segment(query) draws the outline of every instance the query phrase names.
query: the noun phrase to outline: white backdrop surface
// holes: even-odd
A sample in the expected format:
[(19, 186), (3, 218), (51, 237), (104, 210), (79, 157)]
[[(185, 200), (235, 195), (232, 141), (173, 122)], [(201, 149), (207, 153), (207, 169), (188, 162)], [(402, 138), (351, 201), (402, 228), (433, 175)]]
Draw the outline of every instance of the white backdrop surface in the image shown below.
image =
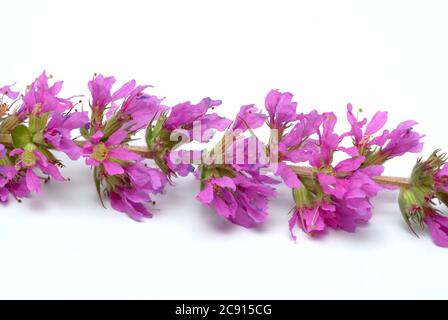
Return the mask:
[[(377, 110), (389, 110), (391, 126), (403, 120), (414, 119), (420, 123), (417, 130), (426, 134), (424, 156), (439, 147), (448, 150), (445, 130), (448, 113), (448, 1), (443, 1), (131, 1), (19, 1), (2, 2), (0, 84), (18, 83), (23, 86), (29, 83), (44, 69), (65, 82), (64, 94), (88, 94), (86, 83), (95, 72), (116, 76), (120, 83), (135, 78), (138, 82), (156, 85), (153, 92), (173, 103), (210, 96), (222, 100), (221, 114), (229, 116), (235, 115), (240, 105), (252, 103), (262, 106), (265, 94), (272, 88), (293, 92), (302, 110), (333, 111), (343, 120), (348, 101), (372, 114)], [(139, 224), (111, 209), (105, 210), (99, 205), (89, 169), (82, 161), (72, 162), (65, 158), (67, 166), (62, 173), (73, 181), (61, 184), (53, 182), (46, 186), (44, 196), (2, 206), (0, 217), (0, 298), (155, 298), (206, 299), (391, 298), (448, 298), (446, 269), (448, 262), (448, 251), (435, 246), (424, 232), (419, 239), (411, 235), (401, 218), (396, 203), (396, 192), (383, 192), (376, 200), (373, 220), (354, 234), (331, 232), (317, 240), (299, 234), (296, 244), (290, 238), (287, 221), (292, 202), (287, 188), (280, 188), (278, 197), (271, 205), (269, 222), (257, 230), (246, 230), (223, 221), (193, 199), (199, 186), (193, 177), (176, 180), (176, 186), (157, 199), (157, 211), (153, 219)], [(386, 173), (392, 175), (408, 175), (418, 155), (410, 155), (388, 163)]]

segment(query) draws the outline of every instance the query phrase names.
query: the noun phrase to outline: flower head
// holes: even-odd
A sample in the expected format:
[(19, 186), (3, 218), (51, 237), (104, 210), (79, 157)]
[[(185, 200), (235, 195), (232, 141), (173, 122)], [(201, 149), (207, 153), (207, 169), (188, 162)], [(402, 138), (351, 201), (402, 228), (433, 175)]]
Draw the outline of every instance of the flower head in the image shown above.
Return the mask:
[(260, 127), (266, 122), (267, 116), (260, 111), (253, 105), (244, 105), (246, 106), (241, 106), (240, 110), (235, 119), (232, 126), (233, 131), (239, 130), (243, 132), (247, 130), (255, 129)]
[[(188, 137), (189, 141), (208, 142), (213, 136), (213, 129), (220, 131), (224, 130), (231, 124), (230, 120), (220, 116), (215, 113), (209, 113), (209, 110), (213, 110), (217, 106), (221, 105), (221, 101), (217, 100), (213, 100), (209, 98), (206, 98), (201, 100), (198, 104), (192, 104), (189, 102), (178, 104), (172, 107), (163, 124), (163, 129), (169, 133), (176, 131), (179, 133)], [(194, 131), (195, 127), (199, 129), (197, 133)]]
[(223, 131), (231, 124), (230, 120), (220, 116), (215, 113), (208, 113), (216, 106), (221, 105), (220, 101), (213, 100), (209, 98), (205, 98), (195, 105), (188, 102), (178, 104), (161, 113), (161, 114), (155, 122), (151, 121), (146, 130), (146, 143), (149, 150), (154, 156), (154, 160), (161, 170), (169, 177), (175, 176), (179, 174), (182, 176), (192, 171), (193, 167), (188, 164), (174, 164), (170, 159), (174, 151), (183, 145), (194, 141), (201, 142), (207, 142), (214, 136), (214, 130)]
[(141, 157), (135, 153), (128, 150), (122, 145), (123, 141), (129, 136), (126, 131), (120, 130), (122, 131), (117, 131), (109, 137), (105, 138), (102, 131), (98, 131), (93, 135), (90, 138), (83, 146), (83, 155), (86, 159), (86, 164), (93, 166), (100, 166), (104, 167), (105, 172), (110, 175), (123, 174), (125, 170), (124, 168), (127, 162), (132, 162), (141, 160)]
[(72, 140), (71, 133), (74, 129), (84, 128), (87, 124), (89, 120), (88, 119), (87, 112), (76, 112), (68, 114), (54, 113), (51, 117), (46, 127), (43, 132), (43, 137), (45, 141), (56, 149), (67, 154), (71, 160), (76, 160), (81, 156), (82, 152), (81, 148)]
[[(261, 173), (261, 169), (266, 168), (259, 160), (263, 150), (257, 149), (257, 139), (253, 137), (238, 140), (234, 142), (229, 146), (224, 146), (225, 152), (230, 154), (218, 156), (219, 159), (225, 158), (231, 161), (207, 164), (200, 165), (198, 177), (201, 179), (201, 190), (196, 198), (203, 204), (208, 207), (213, 206), (218, 215), (223, 217), (231, 222), (247, 228), (250, 228), (266, 221), (268, 216), (267, 210), (269, 200), (276, 195), (275, 189), (270, 186), (278, 182)], [(254, 158), (249, 153), (250, 149), (255, 155), (259, 155)], [(215, 148), (216, 151), (222, 148)]]
[(297, 106), (297, 102), (292, 102), (293, 95), (288, 92), (282, 93), (277, 90), (271, 90), (268, 94), (265, 99), (265, 106), (269, 116), (268, 124), (271, 129), (275, 128), (282, 131), (292, 122), (294, 122), (297, 118), (296, 110)]
[(49, 78), (44, 71), (28, 88), (22, 99), (23, 103), (16, 112), (21, 118), (25, 118), (32, 114), (39, 115), (51, 112), (63, 112), (72, 108), (74, 104), (68, 99), (58, 97), (58, 95), (62, 89), (63, 81), (59, 81), (50, 86), (49, 82), (50, 76)]
[(105, 178), (107, 191), (111, 200), (111, 205), (115, 210), (126, 213), (129, 217), (139, 222), (144, 218), (149, 218), (153, 216), (144, 203), (152, 203), (151, 194), (156, 194), (162, 192), (167, 182), (167, 178), (160, 170), (144, 166), (140, 161), (125, 167), (125, 173), (117, 176), (110, 176)]
[(16, 148), (9, 153), (9, 156), (13, 157), (17, 157), (17, 161), (15, 163), (15, 169), (18, 171), (23, 171), (25, 174), (25, 178), (26, 186), (30, 192), (35, 192), (38, 194), (42, 194), (42, 189), (41, 185), (45, 178), (38, 175), (39, 171), (49, 176), (57, 181), (64, 181), (64, 179), (60, 173), (56, 165), (50, 162), (45, 155), (38, 151), (35, 145), (28, 143), (24, 149)]
[(362, 120), (358, 120), (353, 113), (353, 108), (351, 104), (347, 105), (347, 118), (351, 126), (351, 130), (343, 135), (343, 137), (351, 137), (353, 142), (353, 148), (348, 149), (353, 155), (358, 154), (366, 157), (365, 164), (381, 164), (395, 157), (401, 156), (408, 152), (413, 153), (417, 153), (421, 151), (423, 147), (421, 140), (423, 137), (412, 129), (418, 123), (411, 120), (400, 123), (397, 128), (391, 131), (385, 130), (379, 135), (374, 135), (383, 128), (387, 121), (387, 112), (377, 112), (369, 122), (365, 118)]

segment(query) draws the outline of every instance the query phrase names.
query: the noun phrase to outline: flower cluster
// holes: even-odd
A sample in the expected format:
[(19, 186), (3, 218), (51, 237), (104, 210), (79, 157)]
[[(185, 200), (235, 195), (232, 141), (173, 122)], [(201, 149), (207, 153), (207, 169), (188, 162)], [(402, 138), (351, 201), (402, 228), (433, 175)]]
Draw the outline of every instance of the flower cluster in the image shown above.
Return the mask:
[(176, 150), (181, 146), (194, 141), (201, 143), (206, 143), (213, 137), (215, 130), (222, 131), (226, 129), (231, 124), (230, 120), (220, 116), (216, 113), (209, 111), (220, 105), (221, 101), (206, 98), (201, 100), (198, 104), (193, 104), (189, 102), (180, 103), (164, 111), (158, 119), (150, 122), (146, 131), (146, 142), (148, 149), (153, 155), (154, 160), (162, 171), (170, 178), (178, 175), (185, 176), (194, 171), (194, 167), (187, 161), (173, 161), (173, 158), (180, 160), (178, 156), (182, 150)]
[[(1, 100), (1, 113), (0, 134), (4, 136), (10, 136), (12, 140), (0, 146), (2, 151), (0, 157), (0, 179), (1, 193), (0, 198), (1, 202), (7, 202), (10, 194), (17, 199), (24, 197), (33, 192), (38, 194), (42, 193), (42, 182), (47, 181), (51, 178), (57, 181), (65, 180), (58, 169), (64, 165), (50, 150), (56, 150), (65, 153), (70, 159), (75, 160), (81, 156), (81, 149), (72, 139), (72, 131), (84, 127), (88, 121), (87, 113), (74, 110), (76, 106), (72, 101), (74, 97), (66, 99), (59, 97), (63, 82), (59, 81), (51, 85), (49, 83), (50, 77), (44, 72), (28, 86), (24, 94), (19, 97), (19, 92), (13, 90), (11, 85), (0, 88)], [(5, 101), (5, 97), (14, 100), (13, 102)], [(11, 107), (15, 104), (19, 104), (13, 111)]]
[[(371, 199), (383, 188), (373, 179), (383, 173), (383, 165), (386, 161), (409, 152), (419, 152), (422, 148), (421, 135), (413, 131), (412, 126), (417, 123), (411, 121), (403, 122), (393, 131), (384, 130), (382, 134), (376, 137), (374, 135), (383, 128), (387, 120), (387, 112), (377, 112), (369, 123), (366, 118), (361, 120), (354, 116), (352, 105), (348, 105), (347, 119), (351, 127), (350, 131), (340, 135), (335, 132), (337, 119), (334, 113), (319, 113), (315, 110), (307, 114), (297, 114), (296, 109), (297, 103), (292, 102), (292, 94), (273, 90), (266, 96), (266, 106), (269, 116), (268, 124), (271, 129), (270, 149), (278, 149), (278, 161), (275, 172), (292, 190), (295, 204), (289, 223), (292, 236), (295, 240), (294, 229), (296, 225), (307, 234), (316, 235), (323, 233), (328, 227), (353, 232), (358, 224), (368, 222), (372, 214)], [(287, 163), (305, 163), (311, 166), (304, 174), (296, 174)], [(345, 144), (350, 139), (350, 145)]]
[(200, 165), (196, 175), (201, 181), (201, 190), (196, 199), (208, 207), (212, 206), (217, 214), (236, 224), (250, 229), (266, 221), (268, 217), (268, 201), (277, 195), (272, 185), (279, 182), (262, 173), (262, 169), (268, 168), (264, 160), (264, 145), (255, 137), (232, 137), (226, 136), (210, 153), (207, 163)]
[(82, 154), (85, 159), (86, 164), (94, 168), (93, 173), (98, 194), (102, 202), (103, 193), (111, 199), (111, 206), (118, 211), (125, 213), (131, 218), (138, 221), (146, 217), (153, 216), (144, 204), (153, 203), (151, 195), (160, 193), (164, 190), (167, 180), (165, 175), (159, 170), (148, 165), (142, 156), (128, 149), (127, 144), (139, 130), (143, 129), (150, 120), (156, 118), (164, 109), (159, 98), (144, 92), (149, 86), (138, 86), (134, 80), (127, 82), (116, 91), (112, 90), (116, 81), (114, 77), (106, 77), (102, 75), (96, 75), (87, 85), (91, 93), (91, 118), (90, 125), (81, 131), (86, 140), (82, 149)]
[(417, 225), (423, 228), (426, 225), (435, 243), (440, 246), (448, 247), (448, 216), (443, 214), (437, 205), (436, 200), (448, 207), (448, 167), (446, 154), (441, 154), (438, 149), (426, 160), (419, 159), (413, 170), (410, 181), (411, 185), (401, 188), (399, 198), (399, 203), (402, 214), (406, 222), (414, 233), (413, 225)]

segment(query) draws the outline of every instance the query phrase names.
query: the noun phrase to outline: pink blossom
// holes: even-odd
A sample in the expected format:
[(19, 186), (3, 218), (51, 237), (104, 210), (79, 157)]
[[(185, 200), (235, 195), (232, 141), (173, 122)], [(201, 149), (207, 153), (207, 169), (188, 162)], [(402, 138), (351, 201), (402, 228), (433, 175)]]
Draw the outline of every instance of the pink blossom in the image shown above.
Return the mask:
[(146, 127), (150, 121), (157, 118), (161, 112), (165, 111), (167, 108), (161, 105), (162, 100), (154, 96), (143, 93), (143, 90), (149, 86), (137, 86), (124, 101), (121, 107), (115, 111), (115, 115), (120, 118), (124, 118), (127, 120), (126, 125), (129, 131), (136, 131)]
[(71, 135), (72, 130), (84, 127), (89, 122), (87, 112), (76, 112), (66, 115), (59, 113), (54, 113), (51, 117), (43, 134), (45, 140), (57, 150), (61, 151), (67, 154), (71, 160), (76, 160), (81, 156), (82, 152), (81, 148), (72, 140)]
[(413, 127), (418, 123), (414, 121), (405, 121), (389, 134), (388, 141), (384, 147), (382, 148), (382, 152), (389, 158), (400, 156), (405, 154), (409, 152), (414, 153), (418, 153), (422, 151), (423, 147), (423, 143), (420, 141), (423, 136), (413, 131)]
[(253, 105), (244, 105), (246, 106), (241, 106), (240, 110), (236, 117), (231, 130), (239, 130), (243, 132), (249, 129), (255, 129), (260, 127), (266, 122), (267, 116), (260, 111)]
[[(335, 229), (340, 229), (350, 232), (354, 232), (358, 224), (368, 222), (372, 214), (372, 206), (370, 199), (378, 194), (382, 187), (373, 180), (373, 177), (381, 174), (384, 169), (380, 166), (372, 166), (365, 168), (359, 169), (358, 163), (358, 159), (354, 160), (350, 159), (342, 162), (338, 165), (340, 169), (335, 170), (333, 175), (319, 173), (321, 174), (317, 174), (319, 186), (324, 193), (314, 193), (308, 189), (310, 196), (313, 199), (308, 206), (297, 206), (290, 220), (290, 229), (294, 239), (293, 229), (296, 224), (306, 233), (315, 234), (321, 233), (328, 227)], [(337, 177), (338, 173), (344, 173), (344, 177)], [(348, 165), (349, 162), (354, 165)]]
[(9, 194), (12, 194), (15, 198), (27, 196), (30, 193), (26, 186), (22, 177), (17, 175), (18, 172), (14, 165), (10, 165), (4, 166), (0, 166), (0, 202), (6, 203), (9, 198)]
[(328, 227), (335, 229), (340, 229), (350, 232), (354, 232), (358, 224), (368, 222), (371, 217), (372, 206), (370, 200), (383, 188), (374, 181), (373, 177), (381, 175), (384, 167), (377, 165), (364, 166), (365, 156), (354, 155), (334, 165), (333, 161), (335, 152), (346, 151), (338, 145), (342, 138), (333, 131), (337, 120), (336, 115), (324, 112), (321, 125), (317, 132), (316, 149), (311, 153), (310, 162), (316, 173), (312, 182), (295, 189), (293, 193), (296, 203), (296, 207), (289, 224), (292, 235), (293, 229), (296, 224), (304, 231), (313, 235), (321, 233)]
[(248, 175), (239, 172), (235, 177), (229, 177), (225, 176), (217, 178), (212, 178), (206, 181), (204, 189), (197, 195), (197, 199), (206, 206), (213, 206), (217, 214), (227, 219), (233, 223), (249, 228), (256, 226), (258, 224), (266, 221), (268, 215), (267, 211), (269, 198), (275, 197), (275, 193), (274, 189)]
[[(213, 109), (221, 104), (221, 101), (205, 98), (195, 105), (188, 102), (186, 102), (173, 106), (162, 127), (169, 132), (177, 130), (182, 134), (186, 134), (191, 142), (193, 140), (200, 142), (208, 142), (213, 136), (213, 129), (220, 131), (225, 130), (231, 124), (231, 120), (219, 116), (215, 113), (208, 113), (209, 109)], [(199, 136), (194, 135), (193, 128), (196, 124), (200, 129)]]
[(93, 166), (103, 166), (108, 175), (112, 175), (123, 174), (125, 171), (123, 163), (137, 161), (141, 159), (141, 157), (135, 153), (128, 150), (120, 144), (128, 137), (128, 132), (121, 130), (114, 132), (109, 138), (104, 138), (104, 135), (102, 131), (98, 131), (93, 135), (90, 138), (83, 146), (83, 155), (86, 159), (86, 164)]
[(132, 80), (126, 83), (119, 89), (113, 93), (111, 91), (113, 86), (116, 81), (115, 77), (105, 77), (101, 74), (95, 75), (93, 79), (88, 83), (88, 87), (91, 93), (92, 97), (91, 105), (94, 112), (103, 112), (106, 106), (118, 100), (122, 99), (133, 91), (136, 84), (134, 80)]
[(448, 216), (443, 215), (430, 208), (426, 208), (424, 221), (427, 226), (433, 240), (436, 245), (443, 247), (448, 247)]
[(42, 194), (41, 182), (45, 179), (38, 176), (35, 169), (39, 169), (43, 173), (48, 175), (57, 181), (64, 181), (64, 179), (60, 173), (58, 168), (53, 164), (47, 160), (47, 158), (36, 149), (31, 150), (27, 150), (16, 148), (10, 152), (10, 156), (18, 156), (18, 160), (15, 165), (16, 170), (24, 169), (25, 174), (25, 178), (26, 186), (30, 192), (35, 192), (38, 194)]
[[(275, 189), (270, 186), (279, 182), (261, 173), (261, 169), (267, 167), (257, 161), (261, 159), (258, 156), (250, 160), (248, 153), (249, 139), (238, 140), (229, 148), (235, 151), (230, 155), (234, 157), (239, 148), (245, 152), (239, 162), (232, 162), (235, 164), (221, 164), (201, 165), (200, 172), (198, 176), (201, 180), (202, 188), (201, 192), (196, 196), (197, 200), (208, 207), (213, 207), (217, 214), (225, 218), (231, 222), (242, 226), (248, 228), (254, 227), (258, 224), (265, 222), (268, 216), (268, 201), (276, 195)], [(257, 155), (261, 150), (254, 150)], [(230, 158), (234, 160), (237, 158)]]
[(15, 91), (11, 89), (14, 84), (10, 85), (8, 85), (1, 87), (0, 88), (0, 94), (3, 95), (4, 95), (11, 99), (15, 99), (19, 96), (19, 92)]
[(436, 172), (433, 176), (433, 178), (436, 188), (442, 189), (445, 193), (448, 193), (448, 164), (444, 164), (442, 168)]
[[(383, 128), (387, 121), (387, 112), (377, 112), (368, 124), (367, 119), (359, 120), (354, 116), (352, 104), (348, 104), (347, 109), (347, 117), (352, 129), (341, 137), (351, 137), (353, 141), (354, 146), (359, 154), (366, 155), (368, 164), (381, 164), (388, 160), (409, 152), (413, 153), (417, 153), (421, 151), (423, 147), (421, 140), (423, 136), (413, 131), (413, 126), (417, 124), (415, 121), (407, 121), (400, 123), (396, 129), (391, 132), (385, 130), (379, 135), (374, 135)], [(364, 128), (367, 123), (367, 127)]]
[(293, 95), (288, 92), (282, 93), (277, 90), (271, 90), (268, 94), (265, 99), (265, 106), (269, 116), (268, 124), (271, 129), (275, 128), (282, 131), (288, 126), (288, 124), (296, 120), (297, 116), (296, 112), (297, 104), (296, 102), (292, 102)]
[(125, 176), (122, 184), (117, 185), (113, 185), (109, 191), (109, 196), (111, 200), (111, 205), (115, 210), (126, 213), (129, 217), (137, 221), (141, 221), (144, 218), (149, 218), (153, 216), (144, 204), (152, 202), (150, 194), (156, 194), (162, 192), (167, 182), (167, 178), (160, 170), (147, 167), (139, 162), (125, 167)]
[(51, 87), (48, 82), (49, 78), (44, 71), (29, 87), (22, 99), (23, 103), (18, 109), (17, 114), (22, 117), (26, 117), (31, 114), (42, 114), (48, 112), (61, 112), (70, 109), (74, 106), (70, 100), (58, 97), (58, 95), (62, 89), (63, 81), (55, 82)]

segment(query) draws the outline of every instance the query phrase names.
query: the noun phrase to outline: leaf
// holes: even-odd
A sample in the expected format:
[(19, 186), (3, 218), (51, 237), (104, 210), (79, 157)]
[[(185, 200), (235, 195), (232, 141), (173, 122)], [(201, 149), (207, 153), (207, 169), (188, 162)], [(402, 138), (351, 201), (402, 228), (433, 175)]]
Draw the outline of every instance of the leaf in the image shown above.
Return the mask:
[(106, 207), (103, 200), (101, 193), (101, 183), (98, 174), (98, 167), (94, 167), (93, 175), (96, 189), (98, 196), (103, 207), (106, 209)]
[(145, 138), (147, 146), (151, 149), (152, 148), (152, 144), (155, 138), (160, 136), (161, 133), (165, 122), (167, 117), (167, 113), (162, 113), (159, 117), (153, 128), (152, 125), (152, 120), (149, 124), (146, 130)]
[(18, 125), (13, 129), (11, 134), (14, 146), (18, 148), (22, 148), (22, 149), (30, 142), (31, 142), (32, 138), (31, 134), (28, 128), (24, 125)]

